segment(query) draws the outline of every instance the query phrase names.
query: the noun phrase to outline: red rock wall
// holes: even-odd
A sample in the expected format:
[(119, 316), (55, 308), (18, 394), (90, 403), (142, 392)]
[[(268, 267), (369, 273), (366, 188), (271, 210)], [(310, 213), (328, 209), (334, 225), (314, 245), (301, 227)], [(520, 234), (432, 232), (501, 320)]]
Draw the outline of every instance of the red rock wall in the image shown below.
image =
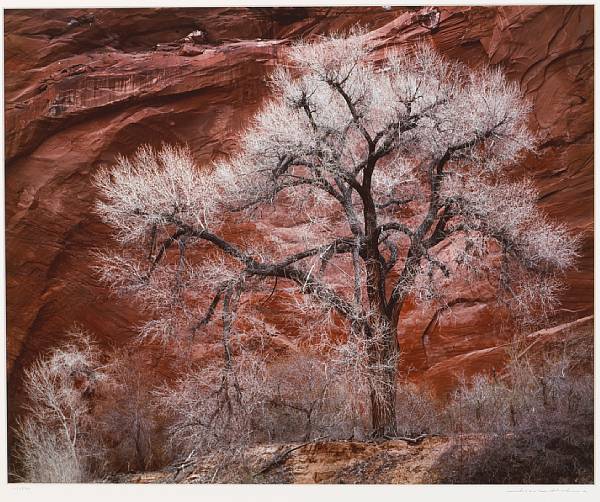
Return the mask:
[[(130, 154), (142, 143), (188, 142), (199, 164), (235, 150), (235, 135), (267, 94), (264, 78), (284, 55), (287, 43), (296, 37), (336, 31), (359, 23), (369, 28), (374, 47), (381, 50), (425, 38), (445, 54), (471, 65), (499, 64), (520, 84), (534, 106), (531, 123), (545, 137), (540, 154), (515, 170), (533, 176), (541, 193), (540, 204), (553, 216), (585, 236), (579, 269), (570, 273), (560, 317), (570, 320), (593, 312), (593, 7), (534, 6), (489, 8), (353, 8), (49, 10), (5, 10), (5, 170), (9, 405), (19, 403), (19, 380), (22, 368), (43, 350), (60, 342), (64, 330), (77, 321), (96, 333), (106, 343), (122, 343), (132, 337), (136, 310), (109, 296), (90, 270), (90, 250), (106, 243), (111, 233), (90, 211), (96, 196), (90, 185), (90, 176), (100, 164), (112, 162), (117, 153)], [(490, 303), (494, 292), (485, 288), (469, 293), (456, 286), (456, 296), (465, 298), (450, 312), (420, 312), (409, 308), (399, 332), (406, 366), (422, 377), (433, 367), (432, 382), (444, 389), (455, 366), (441, 364), (467, 353), (499, 345), (505, 341)], [(204, 30), (206, 38), (192, 43), (181, 40), (193, 30)]]

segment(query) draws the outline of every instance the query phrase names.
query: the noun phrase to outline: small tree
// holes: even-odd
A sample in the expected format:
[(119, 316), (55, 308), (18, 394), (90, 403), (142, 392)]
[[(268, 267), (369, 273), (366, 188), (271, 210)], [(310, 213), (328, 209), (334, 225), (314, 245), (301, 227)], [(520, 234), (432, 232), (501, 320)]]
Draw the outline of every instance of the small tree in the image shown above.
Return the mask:
[(46, 357), (39, 359), (24, 372), (24, 389), (28, 399), (26, 407), (27, 415), (17, 426), (15, 431), (16, 443), (15, 455), (21, 472), (20, 477), (27, 482), (85, 482), (92, 479), (92, 458), (98, 455), (91, 432), (94, 428), (89, 419), (90, 409), (89, 398), (106, 375), (99, 361), (100, 354), (87, 333), (77, 328), (70, 332), (71, 341), (63, 347), (55, 349)]
[(136, 347), (123, 346), (107, 355), (107, 369), (108, 383), (101, 399), (97, 400), (95, 408), (95, 426), (104, 443), (108, 445), (106, 462), (113, 471), (147, 470), (162, 460), (160, 456), (154, 455), (157, 450), (155, 438), (160, 435), (160, 427), (155, 415), (152, 392), (157, 384), (147, 372), (156, 370), (156, 365), (149, 362), (149, 356), (140, 352)]
[[(368, 385), (373, 434), (379, 436), (394, 432), (396, 383), (399, 351), (397, 329), (405, 300), (442, 301), (450, 274), (459, 270), (463, 277), (487, 277), (521, 317), (551, 309), (556, 302), (560, 273), (574, 264), (577, 242), (563, 226), (550, 222), (536, 206), (537, 194), (530, 181), (510, 181), (506, 169), (534, 147), (535, 139), (526, 126), (529, 107), (515, 85), (494, 69), (472, 70), (442, 57), (426, 46), (386, 54), (378, 65), (370, 60), (367, 36), (357, 31), (348, 37), (333, 36), (317, 42), (299, 42), (288, 50), (289, 66), (278, 67), (271, 79), (272, 95), (241, 135), (239, 153), (209, 169), (198, 170), (188, 149), (165, 146), (159, 151), (143, 146), (132, 159), (120, 158), (114, 167), (100, 170), (94, 181), (102, 197), (96, 209), (105, 222), (113, 226), (124, 253), (101, 253), (99, 269), (104, 280), (123, 293), (136, 298), (155, 315), (141, 329), (141, 335), (166, 339), (203, 332), (220, 308), (225, 371), (222, 389), (233, 389), (231, 336), (235, 329), (240, 296), (264, 286), (272, 278), (275, 286), (292, 286), (309, 301), (296, 303), (302, 309), (317, 303), (332, 319), (322, 330), (344, 324), (348, 336), (331, 352), (360, 371)], [(282, 228), (263, 233), (260, 218), (269, 206), (276, 206), (291, 220), (281, 226), (294, 226), (294, 243)], [(234, 221), (264, 235), (260, 245), (226, 237)]]

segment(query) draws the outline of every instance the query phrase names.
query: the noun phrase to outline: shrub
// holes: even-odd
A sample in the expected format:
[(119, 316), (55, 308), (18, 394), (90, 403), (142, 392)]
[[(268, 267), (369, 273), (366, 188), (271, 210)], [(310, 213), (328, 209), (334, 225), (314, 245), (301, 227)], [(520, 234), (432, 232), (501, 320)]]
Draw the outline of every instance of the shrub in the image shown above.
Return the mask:
[(16, 479), (31, 482), (88, 482), (110, 473), (161, 467), (167, 462), (162, 456), (161, 424), (156, 419), (151, 401), (153, 384), (152, 369), (143, 355), (126, 347), (108, 354), (101, 352), (94, 342), (90, 334), (76, 327), (68, 334), (69, 342), (39, 359), (25, 371), (24, 384), (27, 400), (24, 417), (16, 424), (15, 436)]
[(535, 365), (530, 358), (519, 357), (517, 350), (512, 356), (505, 375), (501, 377), (476, 376), (470, 383), (463, 382), (446, 408), (444, 420), (449, 431), (457, 433), (485, 433), (469, 440), (460, 442), (449, 450), (434, 470), (439, 476), (438, 481), (449, 483), (593, 483), (593, 376), (576, 371), (582, 361), (579, 353), (575, 358), (565, 343), (562, 350), (546, 356)]
[(109, 385), (105, 385), (105, 391), (95, 404), (94, 415), (96, 422), (99, 450), (103, 450), (103, 456), (106, 467), (110, 472), (121, 472), (144, 471), (161, 467), (169, 461), (163, 455), (163, 424), (155, 412), (152, 392), (157, 384), (156, 365), (147, 353), (141, 353), (137, 346), (125, 346), (109, 355), (106, 371), (109, 375)]
[(18, 423), (15, 431), (16, 443), (16, 457), (19, 473), (17, 477), (29, 482), (81, 482), (90, 480), (94, 475), (91, 471), (92, 459), (95, 454), (92, 440), (94, 425), (89, 419), (89, 399), (106, 376), (100, 365), (100, 354), (89, 334), (76, 327), (69, 334), (70, 342), (62, 348), (53, 350), (47, 357), (38, 359), (25, 373), (24, 382), (28, 400), (26, 417)]
[(410, 382), (406, 381), (398, 385), (397, 392), (397, 398), (396, 417), (398, 434), (402, 436), (413, 437), (424, 434), (441, 432), (440, 417), (440, 410), (429, 390), (426, 388), (421, 388)]

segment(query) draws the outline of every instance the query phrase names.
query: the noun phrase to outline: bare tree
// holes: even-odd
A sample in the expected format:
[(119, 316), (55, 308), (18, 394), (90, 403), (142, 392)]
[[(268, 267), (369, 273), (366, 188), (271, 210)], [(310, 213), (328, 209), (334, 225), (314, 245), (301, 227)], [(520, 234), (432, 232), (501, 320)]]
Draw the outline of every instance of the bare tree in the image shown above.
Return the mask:
[(107, 377), (99, 361), (100, 354), (87, 333), (78, 327), (70, 332), (71, 341), (63, 347), (53, 350), (47, 357), (39, 359), (25, 371), (24, 384), (28, 401), (27, 408), (28, 414), (18, 425), (15, 432), (17, 442), (16, 456), (21, 472), (20, 476), (27, 482), (85, 482), (92, 478), (90, 458), (95, 454), (90, 433), (93, 427), (89, 420), (90, 406), (88, 398), (94, 393), (98, 384)]
[(317, 437), (346, 438), (354, 433), (354, 417), (352, 411), (354, 393), (348, 391), (344, 381), (330, 370), (326, 361), (309, 353), (307, 354), (294, 354), (290, 357), (282, 358), (270, 366), (266, 376), (266, 381), (262, 387), (263, 398), (271, 415), (272, 437), (278, 439), (310, 441)]
[(106, 370), (108, 377), (108, 382), (100, 399), (95, 401), (95, 426), (103, 438), (103, 442), (108, 445), (106, 462), (113, 470), (128, 471), (136, 471), (147, 470), (158, 462), (154, 452), (158, 449), (155, 444), (160, 434), (152, 403), (152, 392), (156, 384), (150, 372), (157, 368), (148, 362), (149, 356), (139, 351), (137, 347), (123, 346), (107, 355), (108, 364)]
[[(577, 240), (562, 226), (551, 222), (536, 206), (537, 192), (528, 181), (510, 181), (506, 169), (534, 148), (535, 141), (526, 124), (530, 108), (515, 85), (496, 69), (473, 70), (447, 60), (426, 46), (386, 54), (377, 66), (369, 58), (368, 38), (359, 31), (347, 37), (337, 36), (292, 45), (288, 53), (289, 66), (278, 67), (271, 79), (272, 95), (241, 135), (239, 153), (211, 168), (197, 169), (188, 149), (166, 146), (159, 151), (143, 146), (132, 159), (120, 158), (114, 167), (99, 171), (94, 182), (102, 197), (96, 208), (103, 220), (114, 228), (123, 253), (101, 253), (99, 267), (102, 277), (121, 293), (136, 298), (155, 315), (141, 328), (141, 335), (169, 341), (209, 333), (208, 324), (221, 311), (220, 325), (226, 373), (231, 375), (231, 339), (240, 323), (239, 305), (247, 312), (252, 306), (240, 301), (241, 296), (258, 289), (295, 288), (294, 302), (302, 310), (311, 311), (316, 304), (327, 314), (321, 332), (343, 323), (348, 336), (330, 351), (361, 372), (369, 388), (373, 435), (394, 434), (396, 385), (399, 349), (396, 331), (406, 298), (442, 302), (449, 277), (457, 271), (465, 278), (487, 277), (521, 317), (553, 309), (561, 273), (573, 265), (577, 255)], [(226, 237), (233, 222), (250, 224), (254, 231), (262, 233), (260, 215), (275, 205), (292, 220), (295, 236), (292, 243), (283, 228), (263, 233), (261, 243), (241, 243)]]
[(158, 412), (167, 415), (170, 419), (167, 429), (168, 441), (167, 447), (171, 450), (174, 458), (182, 456), (211, 455), (223, 458), (218, 463), (224, 463), (243, 456), (246, 447), (255, 442), (255, 437), (260, 435), (265, 403), (262, 389), (265, 379), (265, 368), (263, 360), (244, 353), (244, 357), (236, 358), (228, 372), (223, 372), (220, 364), (214, 363), (207, 367), (192, 369), (172, 386), (166, 386), (155, 391), (155, 400)]

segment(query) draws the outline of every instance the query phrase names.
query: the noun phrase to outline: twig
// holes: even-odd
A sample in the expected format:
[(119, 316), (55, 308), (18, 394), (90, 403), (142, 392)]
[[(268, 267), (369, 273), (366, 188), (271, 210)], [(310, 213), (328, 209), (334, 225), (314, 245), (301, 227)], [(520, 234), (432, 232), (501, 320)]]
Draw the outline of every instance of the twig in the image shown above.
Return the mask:
[(214, 482), (219, 471), (220, 471), (221, 465), (219, 465), (215, 471), (211, 479), (211, 483), (215, 483)]
[(176, 479), (181, 472), (187, 468), (193, 465), (195, 461), (194, 457), (196, 453), (196, 449), (193, 449), (188, 455), (184, 461), (179, 464), (174, 466), (171, 468), (174, 472), (173, 478)]

